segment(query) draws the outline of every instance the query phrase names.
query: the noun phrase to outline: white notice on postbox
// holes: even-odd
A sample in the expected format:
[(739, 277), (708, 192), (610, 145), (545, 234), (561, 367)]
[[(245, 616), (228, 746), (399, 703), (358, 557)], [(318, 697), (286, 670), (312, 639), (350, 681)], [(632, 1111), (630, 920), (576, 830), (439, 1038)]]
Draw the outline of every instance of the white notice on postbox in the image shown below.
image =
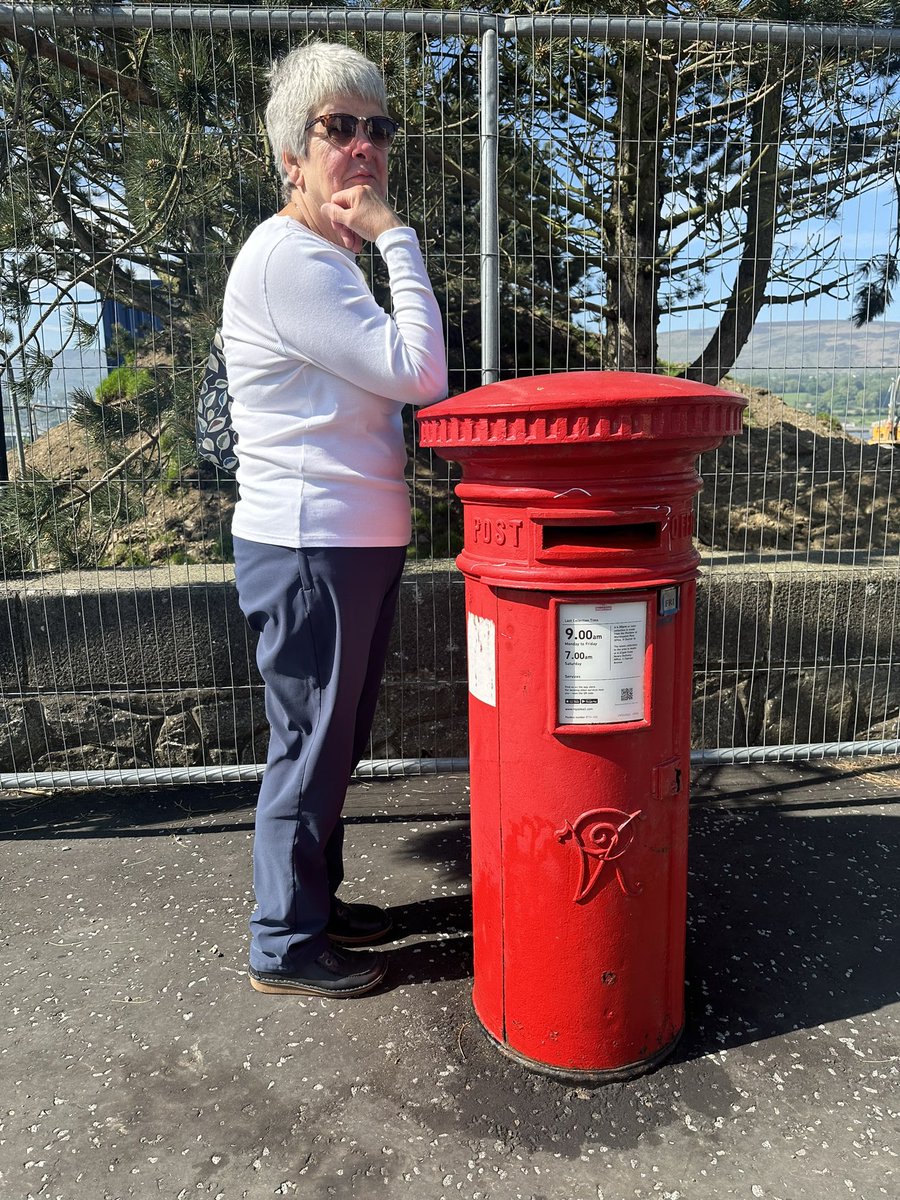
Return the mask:
[(558, 608), (558, 721), (560, 725), (593, 725), (644, 720), (644, 683), (647, 607), (646, 603), (638, 601), (606, 604), (590, 603), (560, 604)]
[(494, 622), (488, 618), (478, 616), (470, 612), (467, 616), (468, 687), (471, 694), (488, 705), (496, 706), (496, 643)]

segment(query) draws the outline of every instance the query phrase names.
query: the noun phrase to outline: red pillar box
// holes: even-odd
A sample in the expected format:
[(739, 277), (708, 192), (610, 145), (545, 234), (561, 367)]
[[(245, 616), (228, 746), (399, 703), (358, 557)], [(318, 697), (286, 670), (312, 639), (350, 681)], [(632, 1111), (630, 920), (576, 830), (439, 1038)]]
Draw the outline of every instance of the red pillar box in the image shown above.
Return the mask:
[(650, 1069), (673, 1049), (683, 1026), (683, 1002), (692, 652), (698, 555), (693, 545), (693, 499), (700, 486), (695, 457), (741, 431), (743, 398), (712, 387), (648, 374), (591, 372), (548, 375), (492, 384), (429, 407), (418, 414), (421, 443), (463, 467), (464, 549), (456, 561), (466, 578), (470, 730), (475, 1012), (502, 1051), (531, 1067), (585, 1083), (628, 1077)]

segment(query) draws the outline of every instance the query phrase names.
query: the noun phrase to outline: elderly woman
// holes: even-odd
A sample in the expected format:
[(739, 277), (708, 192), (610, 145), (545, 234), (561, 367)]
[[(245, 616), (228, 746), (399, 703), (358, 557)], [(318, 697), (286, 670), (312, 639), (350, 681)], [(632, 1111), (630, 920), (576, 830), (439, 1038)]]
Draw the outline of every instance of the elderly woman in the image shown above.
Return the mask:
[[(388, 115), (383, 79), (374, 64), (346, 46), (314, 43), (291, 52), (273, 71), (266, 126), (283, 186), (284, 208), (255, 229), (235, 260), (224, 295), (223, 334), (238, 445), (239, 498), (233, 520), (236, 578), (241, 609), (259, 637), (257, 653), (270, 729), (268, 758), (257, 807), (254, 847), (255, 910), (251, 919), (250, 982), (257, 991), (347, 997), (367, 992), (380, 982), (386, 970), (385, 953), (342, 949), (383, 940), (391, 925), (386, 913), (374, 905), (345, 903), (335, 896), (343, 878), (341, 814), (349, 779), (368, 742), (411, 526), (400, 408), (406, 403), (425, 404), (446, 396), (447, 376), (440, 315), (413, 232), (386, 202), (389, 147), (399, 127)], [(374, 242), (389, 272), (392, 316), (378, 306), (354, 258), (366, 241)]]

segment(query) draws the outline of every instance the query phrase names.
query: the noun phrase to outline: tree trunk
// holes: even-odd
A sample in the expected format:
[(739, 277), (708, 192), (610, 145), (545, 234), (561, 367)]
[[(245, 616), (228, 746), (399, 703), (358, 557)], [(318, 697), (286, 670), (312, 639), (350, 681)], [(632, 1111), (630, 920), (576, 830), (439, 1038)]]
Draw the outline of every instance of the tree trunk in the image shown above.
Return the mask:
[(763, 79), (758, 81), (762, 94), (753, 106), (751, 145), (753, 168), (747, 182), (746, 220), (741, 258), (736, 278), (717, 329), (700, 355), (683, 373), (686, 379), (715, 385), (730, 370), (747, 341), (757, 317), (766, 301), (766, 289), (772, 262), (778, 207), (777, 171), (784, 86), (782, 82), (770, 90), (765, 85), (770, 81)]
[(640, 47), (641, 69), (633, 71), (623, 52), (619, 93), (619, 138), (613, 172), (611, 200), (603, 222), (606, 285), (605, 306), (604, 367), (622, 370), (652, 371), (656, 368), (659, 276), (658, 222), (662, 203), (662, 167), (660, 131), (669, 113), (663, 95), (665, 82), (657, 60), (646, 47)]

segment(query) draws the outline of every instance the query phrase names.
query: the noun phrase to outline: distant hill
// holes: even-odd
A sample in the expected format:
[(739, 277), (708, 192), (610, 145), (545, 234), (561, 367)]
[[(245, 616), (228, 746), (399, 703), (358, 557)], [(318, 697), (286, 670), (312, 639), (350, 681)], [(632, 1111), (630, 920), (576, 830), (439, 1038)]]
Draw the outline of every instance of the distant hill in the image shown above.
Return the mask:
[[(879, 321), (858, 329), (849, 321), (814, 321), (762, 322), (757, 324), (735, 364), (738, 370), (834, 370), (862, 369), (893, 372), (900, 371), (900, 322)], [(711, 335), (712, 329), (661, 334), (659, 342), (660, 357), (667, 361), (680, 362), (691, 361), (699, 354)]]

